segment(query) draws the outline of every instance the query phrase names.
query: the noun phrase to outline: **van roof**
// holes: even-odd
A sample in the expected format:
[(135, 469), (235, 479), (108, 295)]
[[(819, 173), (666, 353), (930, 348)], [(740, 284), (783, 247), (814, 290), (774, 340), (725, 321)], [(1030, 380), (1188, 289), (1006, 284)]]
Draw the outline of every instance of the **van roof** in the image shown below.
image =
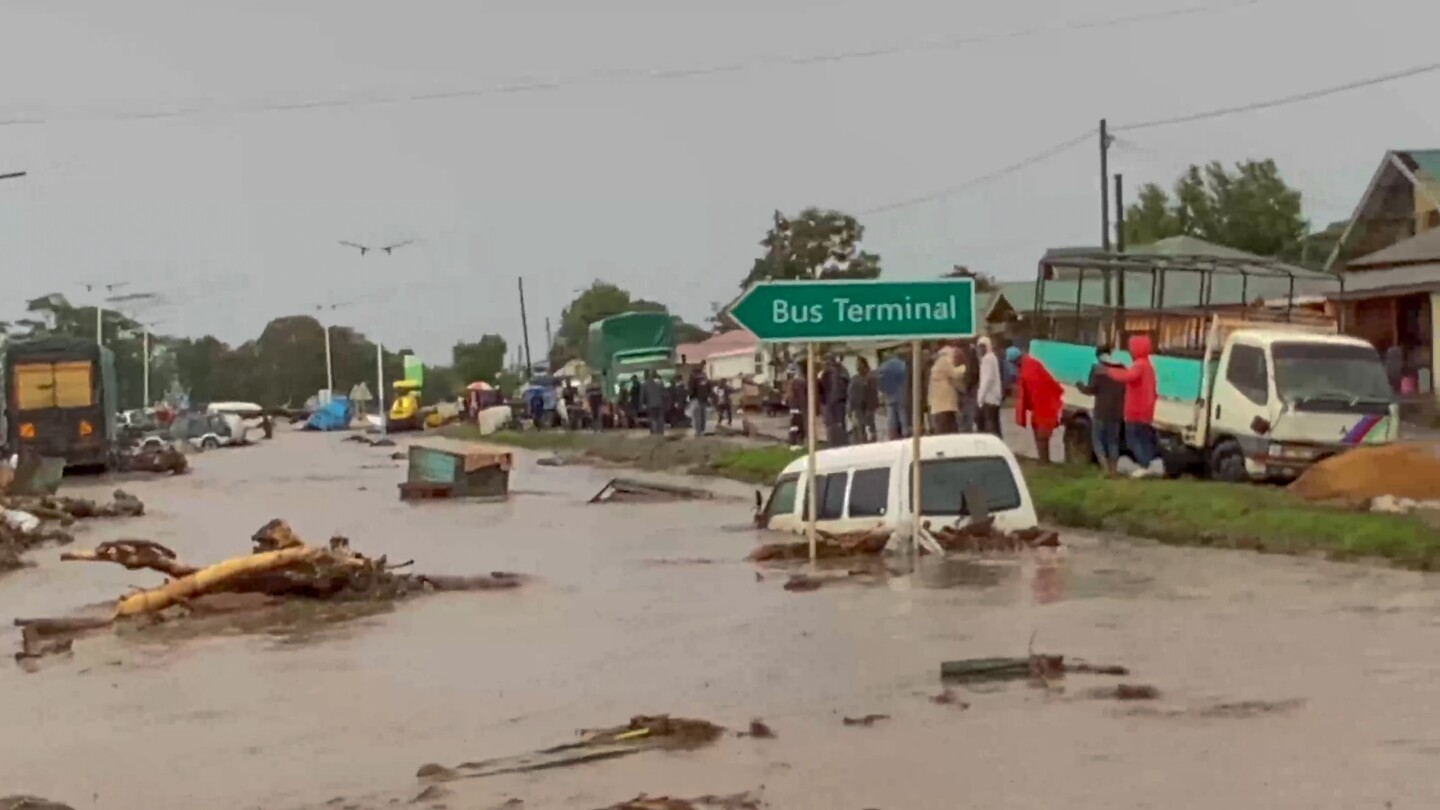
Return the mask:
[(1236, 332), (1264, 346), (1269, 346), (1277, 342), (1298, 342), (1370, 347), (1374, 345), (1363, 339), (1349, 336), (1288, 330), (1244, 329)]
[[(900, 457), (908, 457), (911, 439), (897, 440), (819, 450), (816, 455), (817, 470), (870, 466), (891, 466)], [(990, 434), (975, 433), (927, 436), (921, 437), (921, 458), (925, 460), (960, 457), (994, 457), (1013, 458), (1013, 453), (1001, 439)], [(807, 468), (806, 456), (801, 456), (785, 467), (781, 475), (803, 473)]]

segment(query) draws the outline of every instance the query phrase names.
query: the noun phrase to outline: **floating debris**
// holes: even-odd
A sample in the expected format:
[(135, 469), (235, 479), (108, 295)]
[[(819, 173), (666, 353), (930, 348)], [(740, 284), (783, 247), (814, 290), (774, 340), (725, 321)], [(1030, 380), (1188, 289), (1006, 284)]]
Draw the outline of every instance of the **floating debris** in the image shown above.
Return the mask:
[(32, 796), (18, 795), (0, 797), (0, 810), (73, 810), (70, 806), (56, 802)]
[(687, 718), (673, 718), (667, 715), (641, 715), (632, 718), (626, 725), (581, 732), (583, 739), (579, 742), (560, 745), (516, 756), (463, 763), (451, 768), (432, 763), (421, 767), (417, 776), (435, 781), (480, 778), (553, 769), (629, 756), (650, 750), (692, 750), (711, 744), (723, 735), (724, 728), (707, 721)]
[[(821, 531), (817, 532), (816, 559), (835, 559), (851, 557), (876, 556), (884, 551), (892, 535), (892, 529), (878, 528), (847, 533), (833, 534)], [(758, 562), (785, 560), (809, 560), (810, 550), (808, 541), (787, 542), (763, 544), (750, 553), (748, 560)]]
[(1067, 674), (1085, 674), (1123, 676), (1130, 674), (1128, 669), (1119, 666), (1095, 665), (1077, 660), (1067, 662), (1062, 655), (1033, 654), (1026, 657), (1005, 657), (970, 659), (941, 662), (941, 680), (965, 683), (1025, 680), (1047, 681), (1061, 679)]
[(371, 603), (402, 598), (411, 594), (438, 591), (502, 590), (518, 587), (524, 580), (519, 575), (495, 571), (487, 576), (452, 576), (402, 573), (414, 560), (391, 565), (386, 557), (370, 558), (351, 550), (348, 538), (333, 536), (326, 547), (307, 545), (284, 520), (273, 519), (252, 535), (252, 553), (203, 567), (183, 563), (171, 548), (146, 540), (125, 540), (103, 543), (93, 550), (67, 553), (63, 560), (114, 563), (131, 570), (155, 570), (170, 577), (163, 585), (122, 596), (110, 611), (103, 615), (14, 620), (22, 629), (22, 653), (26, 658), (44, 654), (48, 643), (56, 637), (109, 627), (117, 622), (145, 616), (185, 616), (204, 611), (202, 600), (223, 595), (230, 601), (248, 595), (246, 604), (225, 606), (213, 612), (269, 607), (287, 600), (333, 600)]
[(93, 500), (49, 495), (32, 496), (24, 495), (0, 496), (0, 552), (0, 572), (17, 569), (27, 565), (21, 558), (22, 553), (48, 543), (67, 545), (73, 542), (73, 535), (65, 529), (80, 520), (89, 519), (137, 516), (144, 513), (144, 503), (122, 490), (115, 490), (113, 502), (99, 505)]
[(930, 702), (938, 705), (955, 706), (963, 711), (970, 708), (970, 703), (960, 699), (953, 690), (947, 687), (938, 694), (934, 695), (929, 698)]
[(776, 735), (769, 725), (765, 723), (762, 719), (757, 718), (751, 720), (748, 731), (741, 735), (757, 739), (774, 739)]
[(1060, 547), (1059, 533), (1034, 527), (1012, 532), (1003, 531), (997, 528), (993, 517), (987, 517), (959, 527), (946, 526), (929, 532), (945, 552), (1014, 552), (1026, 549)]
[(158, 446), (154, 445), (143, 446), (131, 453), (121, 453), (118, 460), (118, 472), (141, 472), (168, 473), (176, 475), (188, 472), (188, 460), (183, 452), (175, 444), (165, 443)]
[(843, 725), (848, 726), (872, 727), (878, 722), (891, 719), (889, 715), (881, 714), (868, 714), (861, 717), (843, 717)]
[(758, 798), (747, 792), (728, 796), (704, 796), (692, 799), (680, 799), (669, 797), (651, 797), (646, 794), (641, 794), (633, 799), (610, 806), (602, 810), (701, 810), (701, 808), (713, 808), (717, 810), (758, 810), (764, 806)]
[(616, 478), (611, 480), (589, 500), (590, 504), (621, 502), (660, 502), (682, 500), (702, 500), (711, 499), (715, 496), (709, 491), (688, 487), (623, 478)]

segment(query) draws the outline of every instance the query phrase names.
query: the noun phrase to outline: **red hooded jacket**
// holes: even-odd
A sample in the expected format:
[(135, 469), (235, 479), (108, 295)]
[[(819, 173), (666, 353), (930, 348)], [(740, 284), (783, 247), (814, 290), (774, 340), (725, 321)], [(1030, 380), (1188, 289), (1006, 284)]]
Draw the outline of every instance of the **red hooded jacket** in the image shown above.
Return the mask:
[(1027, 414), (1029, 424), (1042, 433), (1052, 431), (1059, 424), (1063, 401), (1063, 388), (1040, 361), (1027, 354), (1021, 358), (1016, 394), (1017, 398), (1015, 407), (1016, 423), (1022, 427), (1027, 426)]
[(1146, 336), (1131, 336), (1128, 347), (1133, 361), (1128, 368), (1113, 368), (1108, 371), (1109, 377), (1126, 385), (1124, 412), (1124, 421), (1129, 423), (1152, 424), (1157, 397), (1157, 386), (1156, 375), (1150, 359), (1152, 348), (1151, 339)]

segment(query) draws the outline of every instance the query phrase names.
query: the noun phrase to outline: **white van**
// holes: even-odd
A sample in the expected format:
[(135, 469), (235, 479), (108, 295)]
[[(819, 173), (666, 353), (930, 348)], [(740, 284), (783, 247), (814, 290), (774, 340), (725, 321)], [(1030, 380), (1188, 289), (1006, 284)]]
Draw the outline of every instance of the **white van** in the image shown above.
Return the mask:
[[(947, 525), (968, 514), (962, 493), (973, 481), (984, 493), (998, 529), (1013, 531), (1034, 527), (1039, 522), (1017, 459), (1001, 439), (989, 434), (959, 434), (921, 437), (921, 511), (933, 527)], [(817, 528), (831, 533), (886, 527), (897, 528), (910, 520), (912, 440), (899, 440), (823, 450), (817, 453)], [(802, 457), (790, 463), (779, 476), (759, 518), (760, 525), (773, 530), (804, 533), (807, 459)]]

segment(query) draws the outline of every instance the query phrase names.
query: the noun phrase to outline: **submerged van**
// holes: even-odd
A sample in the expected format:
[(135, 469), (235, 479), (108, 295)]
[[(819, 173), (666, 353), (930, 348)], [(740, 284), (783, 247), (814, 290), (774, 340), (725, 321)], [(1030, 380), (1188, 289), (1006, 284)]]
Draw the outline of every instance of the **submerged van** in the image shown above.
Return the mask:
[[(999, 438), (988, 434), (964, 434), (921, 437), (921, 509), (923, 518), (938, 528), (970, 514), (963, 494), (973, 483), (986, 497), (988, 510), (1000, 529), (1012, 531), (1034, 527), (1038, 521), (1028, 489), (1014, 454)], [(830, 533), (903, 526), (911, 519), (912, 440), (900, 440), (823, 450), (816, 454), (817, 528)], [(802, 457), (790, 463), (779, 476), (758, 519), (760, 526), (774, 530), (804, 533), (807, 459)]]

